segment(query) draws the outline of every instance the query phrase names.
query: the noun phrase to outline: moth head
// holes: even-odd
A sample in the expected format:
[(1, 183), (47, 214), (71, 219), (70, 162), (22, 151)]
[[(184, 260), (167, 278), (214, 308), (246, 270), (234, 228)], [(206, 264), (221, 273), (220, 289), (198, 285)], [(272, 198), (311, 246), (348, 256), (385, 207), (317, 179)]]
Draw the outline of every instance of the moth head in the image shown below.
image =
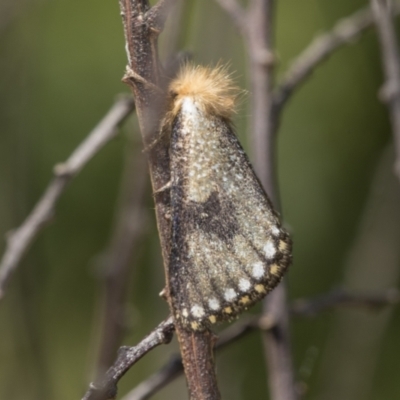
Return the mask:
[(205, 113), (228, 120), (236, 110), (237, 99), (241, 91), (234, 83), (231, 75), (228, 70), (227, 66), (219, 65), (216, 68), (200, 66), (195, 66), (191, 64), (185, 64), (181, 69), (175, 79), (170, 83), (169, 90), (169, 97), (167, 114), (166, 119), (171, 124), (181, 109), (183, 100), (188, 97), (192, 98), (193, 102)]

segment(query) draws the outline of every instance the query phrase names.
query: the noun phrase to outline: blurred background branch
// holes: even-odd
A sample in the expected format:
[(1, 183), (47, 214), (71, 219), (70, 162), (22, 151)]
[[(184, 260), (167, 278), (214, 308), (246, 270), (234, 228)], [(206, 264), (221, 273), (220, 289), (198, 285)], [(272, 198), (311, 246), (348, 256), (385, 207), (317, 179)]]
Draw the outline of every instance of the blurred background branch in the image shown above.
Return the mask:
[[(277, 186), (276, 165), (277, 160), (276, 151), (276, 141), (277, 127), (273, 102), (273, 74), (275, 61), (274, 48), (274, 14), (275, 2), (271, 0), (251, 0), (246, 11), (242, 10), (237, 1), (217, 1), (230, 16), (235, 24), (239, 27), (247, 52), (247, 60), (251, 85), (250, 93), (251, 113), (249, 134), (252, 141), (253, 164), (259, 178), (266, 192), (277, 210), (281, 210), (279, 191)], [(289, 335), (289, 325), (287, 305), (287, 296), (285, 284), (283, 281), (263, 302), (264, 308), (264, 315), (274, 321), (273, 328), (264, 332), (265, 353), (265, 359), (268, 366), (268, 379), (271, 400), (296, 400), (295, 382)]]
[[(340, 20), (336, 23), (331, 31), (317, 36), (301, 53), (293, 62), (282, 78), (274, 94), (274, 102), (278, 114), (283, 106), (290, 98), (294, 90), (303, 83), (306, 78), (310, 76), (316, 67), (330, 56), (335, 51), (343, 45), (353, 44), (365, 30), (372, 27), (374, 23), (374, 18), (370, 6), (364, 9), (358, 10), (352, 15)], [(392, 6), (394, 15), (400, 14), (400, 4), (396, 3)]]
[(54, 216), (54, 208), (57, 201), (64, 191), (67, 185), (81, 170), (89, 160), (101, 150), (104, 145), (117, 135), (119, 124), (133, 111), (134, 107), (133, 98), (121, 97), (113, 106), (102, 120), (81, 144), (63, 164), (57, 164), (54, 168), (54, 177), (39, 201), (21, 226), (8, 233), (7, 238), (7, 247), (0, 264), (0, 299), (4, 296), (6, 287), (10, 278), (19, 264), (23, 256), (37, 235)]

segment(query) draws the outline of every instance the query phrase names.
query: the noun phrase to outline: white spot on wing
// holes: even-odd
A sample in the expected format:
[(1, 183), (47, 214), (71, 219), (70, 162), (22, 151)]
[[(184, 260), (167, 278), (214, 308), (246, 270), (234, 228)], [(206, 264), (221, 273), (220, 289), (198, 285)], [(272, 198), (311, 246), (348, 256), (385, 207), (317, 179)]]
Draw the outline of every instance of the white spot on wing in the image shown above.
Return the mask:
[(276, 249), (274, 244), (273, 242), (269, 240), (266, 245), (265, 245), (263, 249), (264, 253), (267, 258), (272, 258), (274, 257), (276, 253)]
[(252, 276), (257, 279), (258, 279), (264, 276), (264, 267), (262, 263), (260, 262), (256, 262), (258, 263), (254, 263), (252, 267)]
[(250, 281), (246, 279), (241, 279), (239, 282), (239, 289), (243, 292), (244, 292), (248, 291), (251, 285)]
[(202, 307), (198, 305), (195, 305), (191, 308), (191, 312), (193, 316), (199, 318), (203, 316), (204, 315), (204, 311), (203, 307)]
[(210, 308), (210, 309), (214, 310), (218, 310), (220, 309), (220, 305), (219, 301), (215, 298), (211, 298), (210, 300), (209, 298), (208, 304)]
[(272, 234), (276, 236), (278, 236), (280, 233), (280, 231), (278, 227), (276, 226), (272, 226), (271, 229)]
[(235, 299), (237, 296), (237, 294), (235, 290), (231, 288), (230, 288), (226, 290), (224, 296), (227, 301), (231, 301)]

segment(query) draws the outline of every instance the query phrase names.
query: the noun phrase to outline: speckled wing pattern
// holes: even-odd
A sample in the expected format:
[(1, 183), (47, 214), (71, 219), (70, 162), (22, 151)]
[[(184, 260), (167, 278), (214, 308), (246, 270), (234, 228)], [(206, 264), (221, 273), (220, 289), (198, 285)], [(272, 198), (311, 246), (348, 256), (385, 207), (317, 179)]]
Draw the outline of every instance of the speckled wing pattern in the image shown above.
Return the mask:
[(278, 217), (274, 211), (229, 123), (222, 118), (205, 113), (192, 97), (183, 100), (181, 109), (173, 122), (170, 149), (172, 182), (171, 191), (172, 242), (169, 263), (169, 283), (170, 297), (175, 317), (185, 327), (191, 330), (201, 330), (219, 321), (233, 318), (263, 297), (277, 285), (291, 261), (291, 242), (288, 235), (281, 226)]

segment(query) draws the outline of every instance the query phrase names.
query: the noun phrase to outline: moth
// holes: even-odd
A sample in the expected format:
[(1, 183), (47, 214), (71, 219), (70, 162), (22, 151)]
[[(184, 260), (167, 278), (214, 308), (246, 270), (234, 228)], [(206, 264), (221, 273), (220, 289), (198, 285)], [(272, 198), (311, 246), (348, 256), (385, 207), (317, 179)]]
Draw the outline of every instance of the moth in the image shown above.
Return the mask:
[(185, 65), (169, 88), (170, 98), (166, 115), (162, 123), (162, 130), (169, 135), (171, 180), (170, 186), (171, 210), (171, 249), (168, 262), (167, 279), (168, 298), (176, 320), (188, 330), (201, 331), (220, 321), (232, 319), (261, 299), (277, 285), (291, 262), (291, 241), (287, 232), (283, 229), (277, 213), (275, 212), (234, 132), (231, 117), (234, 111), (238, 92), (226, 68), (222, 66), (215, 68)]

